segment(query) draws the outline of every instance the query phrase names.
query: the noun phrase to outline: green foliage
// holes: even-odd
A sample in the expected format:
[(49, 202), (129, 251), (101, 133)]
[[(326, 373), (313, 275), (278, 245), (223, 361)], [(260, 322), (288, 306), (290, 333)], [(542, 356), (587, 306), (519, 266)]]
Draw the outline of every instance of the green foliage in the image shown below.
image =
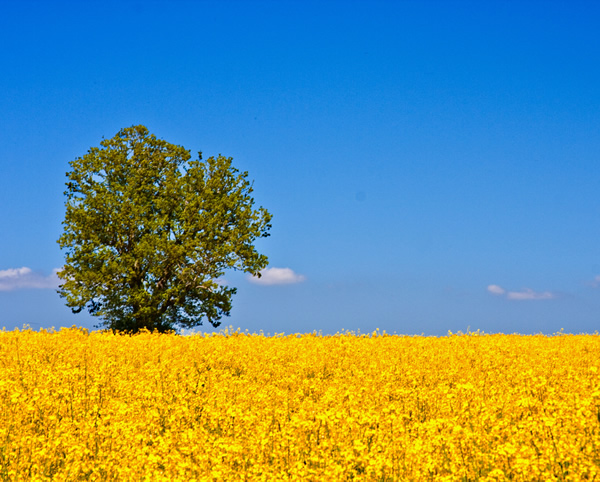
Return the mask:
[(241, 270), (256, 275), (268, 264), (267, 257), (257, 252), (253, 244), (257, 238), (269, 236), (271, 216), (265, 208), (254, 208), (253, 190), (247, 172), (241, 173), (232, 166), (232, 159), (221, 156), (190, 161), (190, 151), (152, 136), (143, 125), (120, 130), (113, 139), (103, 140), (100, 148), (92, 147), (86, 155), (71, 162), (71, 171), (67, 173), (66, 208), (63, 233), (57, 242), (66, 252), (66, 262), (59, 275), (63, 282), (58, 291), (75, 313), (87, 308), (91, 314), (101, 318), (105, 327), (115, 330), (136, 332), (144, 328), (161, 332), (201, 325), (204, 317), (216, 328), (221, 317), (230, 314), (232, 296), (237, 290), (217, 283), (227, 269)]

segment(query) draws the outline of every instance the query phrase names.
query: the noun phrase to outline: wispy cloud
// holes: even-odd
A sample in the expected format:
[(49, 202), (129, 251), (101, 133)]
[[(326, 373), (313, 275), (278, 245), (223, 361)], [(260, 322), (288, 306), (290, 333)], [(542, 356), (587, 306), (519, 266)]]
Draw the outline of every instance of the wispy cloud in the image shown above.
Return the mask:
[(488, 292), (496, 296), (502, 296), (509, 300), (545, 300), (552, 299), (556, 298), (556, 294), (548, 291), (541, 292), (537, 292), (531, 289), (527, 288), (520, 291), (507, 291), (503, 288), (497, 285), (490, 285), (486, 288)]
[(552, 299), (556, 297), (554, 293), (546, 291), (542, 292), (537, 292), (530, 289), (526, 289), (518, 292), (507, 292), (507, 299), (514, 300), (543, 300)]
[(596, 288), (600, 287), (600, 275), (596, 276), (595, 276), (593, 280), (589, 283), (592, 287)]
[(260, 272), (261, 276), (260, 278), (255, 276), (249, 276), (248, 278), (252, 283), (264, 285), (278, 285), (299, 283), (305, 281), (306, 277), (296, 273), (291, 268), (278, 268), (274, 267), (264, 269)]
[(13, 268), (0, 270), (0, 291), (9, 291), (21, 289), (54, 289), (58, 288), (60, 281), (57, 275), (58, 269), (54, 269), (51, 275), (45, 276), (39, 273), (33, 271), (27, 267)]

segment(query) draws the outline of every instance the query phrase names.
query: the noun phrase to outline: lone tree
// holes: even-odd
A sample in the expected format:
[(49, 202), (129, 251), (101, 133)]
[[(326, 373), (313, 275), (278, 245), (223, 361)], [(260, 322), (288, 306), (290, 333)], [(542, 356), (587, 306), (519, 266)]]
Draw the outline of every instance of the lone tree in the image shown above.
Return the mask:
[(258, 253), (253, 244), (257, 238), (269, 236), (271, 216), (265, 208), (254, 208), (253, 190), (247, 172), (241, 173), (232, 166), (232, 159), (221, 156), (191, 161), (190, 151), (152, 136), (146, 127), (140, 125), (120, 130), (112, 139), (104, 140), (82, 157), (70, 162), (72, 169), (68, 174), (66, 209), (63, 233), (57, 241), (66, 252), (66, 263), (58, 274), (63, 282), (57, 291), (74, 313), (87, 308), (91, 314), (101, 318), (103, 326), (113, 330), (135, 332), (145, 328), (162, 332), (201, 325), (204, 317), (216, 328), (221, 317), (230, 314), (232, 296), (237, 289), (219, 284), (218, 280), (229, 268), (257, 275), (268, 263), (267, 257)]

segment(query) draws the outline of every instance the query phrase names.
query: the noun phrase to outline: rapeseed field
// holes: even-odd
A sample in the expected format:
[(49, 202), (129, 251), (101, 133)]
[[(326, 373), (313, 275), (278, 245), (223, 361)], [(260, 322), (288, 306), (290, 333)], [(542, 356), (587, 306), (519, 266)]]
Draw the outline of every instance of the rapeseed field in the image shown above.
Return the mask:
[(529, 336), (468, 334), (439, 337), (340, 334), (333, 336), (307, 335), (267, 336), (228, 331), (215, 335), (182, 336), (146, 333), (130, 336), (71, 328), (54, 332), (22, 330), (0, 332), (0, 480), (114, 481), (359, 480), (372, 481), (435, 480), (600, 480), (600, 335)]

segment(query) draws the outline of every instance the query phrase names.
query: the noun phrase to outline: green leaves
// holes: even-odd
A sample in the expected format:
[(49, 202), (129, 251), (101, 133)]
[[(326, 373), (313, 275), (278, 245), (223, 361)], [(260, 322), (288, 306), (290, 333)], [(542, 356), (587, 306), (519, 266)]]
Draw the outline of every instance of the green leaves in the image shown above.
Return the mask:
[(143, 125), (120, 130), (113, 139), (103, 140), (100, 148), (92, 147), (85, 156), (72, 161), (67, 183), (64, 231), (58, 241), (66, 253), (66, 263), (59, 275), (64, 282), (58, 292), (75, 312), (86, 308), (109, 328), (134, 332), (144, 328), (163, 331), (200, 325), (205, 317), (213, 326), (218, 326), (221, 317), (230, 313), (234, 289), (219, 285), (216, 281), (229, 268), (256, 274), (268, 264), (267, 257), (257, 252), (253, 244), (256, 238), (269, 236), (271, 216), (265, 208), (254, 208), (253, 190), (247, 172), (240, 173), (232, 164), (232, 159), (221, 156), (190, 161), (190, 151), (156, 138)]

